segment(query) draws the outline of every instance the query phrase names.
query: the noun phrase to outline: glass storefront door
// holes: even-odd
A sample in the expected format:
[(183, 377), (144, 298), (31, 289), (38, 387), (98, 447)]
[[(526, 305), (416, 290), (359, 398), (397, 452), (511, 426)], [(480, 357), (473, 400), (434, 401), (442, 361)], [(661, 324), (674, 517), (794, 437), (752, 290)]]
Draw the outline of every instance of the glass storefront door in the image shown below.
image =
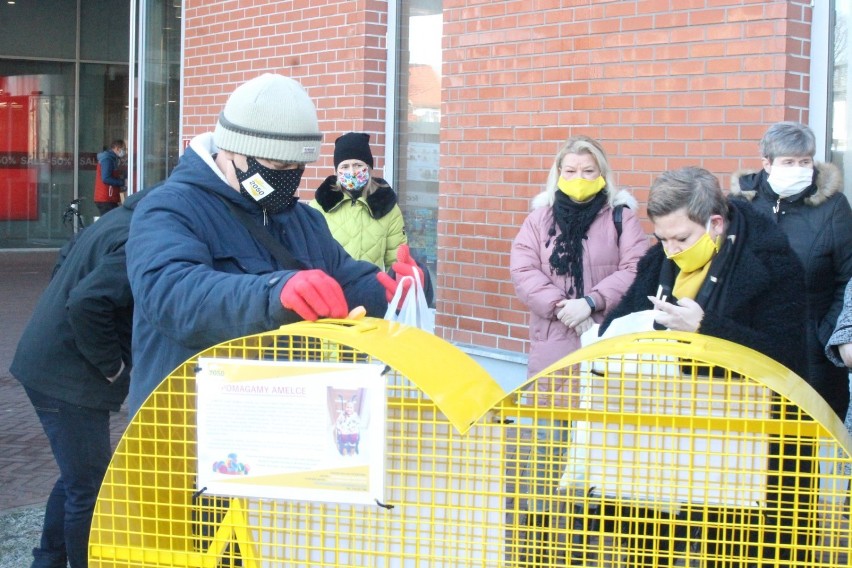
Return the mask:
[(140, 9), (143, 15), (141, 32), (139, 77), (140, 129), (138, 134), (139, 148), (137, 165), (138, 173), (136, 177), (141, 188), (149, 187), (165, 179), (177, 164), (179, 158), (181, 65), (181, 32), (182, 2), (178, 0), (141, 0)]
[(22, 62), (0, 60), (0, 248), (18, 248), (58, 246), (68, 238), (70, 230), (63, 226), (62, 213), (74, 194), (74, 65), (69, 63), (31, 61)]
[(832, 48), (830, 52), (832, 73), (829, 91), (829, 102), (830, 160), (843, 170), (846, 194), (852, 200), (852, 160), (849, 153), (852, 142), (852, 113), (849, 106), (849, 89), (852, 82), (852, 69), (849, 65), (850, 55), (852, 51), (852, 32), (849, 27), (851, 10), (848, 2), (835, 0), (833, 17), (834, 23)]
[[(115, 139), (127, 139), (129, 100), (130, 0), (41, 0), (37, 2), (0, 3), (0, 249), (56, 248), (64, 244), (74, 231), (72, 224), (63, 222), (63, 214), (73, 198), (82, 198), (81, 209), (86, 222), (90, 224), (97, 211), (92, 202), (97, 153)], [(134, 143), (127, 141), (130, 152), (134, 152)]]

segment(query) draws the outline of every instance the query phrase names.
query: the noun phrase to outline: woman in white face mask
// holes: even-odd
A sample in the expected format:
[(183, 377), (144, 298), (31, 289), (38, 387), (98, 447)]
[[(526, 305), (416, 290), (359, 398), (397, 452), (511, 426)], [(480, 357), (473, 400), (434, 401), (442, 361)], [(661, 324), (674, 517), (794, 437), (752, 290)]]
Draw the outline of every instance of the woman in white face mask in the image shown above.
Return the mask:
[(763, 168), (753, 172), (736, 172), (731, 187), (731, 195), (745, 197), (760, 211), (773, 218), (787, 236), (792, 249), (804, 266), (806, 283), (802, 293), (807, 303), (808, 376), (804, 377), (828, 402), (841, 418), (845, 417), (849, 401), (849, 383), (846, 369), (837, 367), (827, 358), (824, 351), (843, 305), (844, 288), (852, 275), (852, 210), (843, 191), (842, 173), (831, 163), (814, 163), (815, 145), (814, 134), (807, 126), (793, 122), (779, 122), (769, 128), (760, 142)]

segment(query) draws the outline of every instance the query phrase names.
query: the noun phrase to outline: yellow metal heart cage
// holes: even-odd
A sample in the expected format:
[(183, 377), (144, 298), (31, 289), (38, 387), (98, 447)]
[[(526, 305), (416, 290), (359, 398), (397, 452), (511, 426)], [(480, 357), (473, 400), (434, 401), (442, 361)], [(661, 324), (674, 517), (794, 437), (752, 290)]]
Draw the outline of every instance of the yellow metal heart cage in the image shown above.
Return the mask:
[[(753, 351), (713, 337), (670, 332), (649, 332), (602, 341), (571, 354), (508, 394), (480, 366), (452, 345), (419, 330), (368, 318), (360, 322), (304, 322), (214, 346), (180, 366), (163, 382), (134, 417), (119, 444), (98, 498), (90, 540), (90, 565), (97, 567), (486, 567), (579, 566), (622, 567), (697, 566), (707, 568), (834, 567), (849, 565), (849, 525), (850, 437), (826, 403), (796, 374)], [(373, 505), (200, 494), (196, 482), (196, 367), (199, 356), (258, 361), (304, 361), (386, 365), (384, 496)]]

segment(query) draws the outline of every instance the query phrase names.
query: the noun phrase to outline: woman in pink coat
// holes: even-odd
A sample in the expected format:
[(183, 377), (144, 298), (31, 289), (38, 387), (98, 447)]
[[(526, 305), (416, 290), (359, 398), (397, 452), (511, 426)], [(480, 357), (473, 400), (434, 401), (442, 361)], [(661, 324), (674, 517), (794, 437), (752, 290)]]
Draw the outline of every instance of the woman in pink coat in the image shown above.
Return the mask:
[(517, 295), (530, 309), (530, 349), (527, 375), (532, 376), (580, 347), (580, 335), (605, 316), (620, 300), (634, 279), (638, 261), (648, 248), (648, 240), (634, 212), (636, 201), (628, 192), (616, 189), (605, 153), (598, 142), (586, 136), (575, 136), (568, 139), (557, 155), (545, 190), (533, 200), (533, 210), (525, 221), (513, 243), (510, 260), (510, 271)]

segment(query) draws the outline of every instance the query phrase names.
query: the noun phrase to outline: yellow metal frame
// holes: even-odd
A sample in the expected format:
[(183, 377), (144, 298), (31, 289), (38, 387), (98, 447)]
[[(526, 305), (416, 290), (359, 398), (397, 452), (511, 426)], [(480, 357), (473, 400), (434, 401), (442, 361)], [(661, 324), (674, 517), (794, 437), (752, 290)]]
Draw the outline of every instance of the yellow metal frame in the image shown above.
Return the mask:
[[(133, 418), (118, 447), (100, 492), (90, 538), (91, 567), (348, 566), (703, 566), (841, 566), (849, 563), (848, 478), (852, 440), (826, 403), (795, 374), (755, 352), (718, 339), (690, 334), (655, 332), (606, 340), (571, 354), (509, 395), (474, 361), (444, 340), (405, 326), (367, 318), (359, 323), (333, 320), (289, 325), (273, 332), (236, 339), (211, 348), (181, 365), (162, 383)], [(387, 365), (385, 500), (377, 506), (204, 496), (195, 488), (195, 365), (199, 356), (278, 361), (380, 361)], [(786, 450), (785, 467), (772, 469), (773, 446)]]

